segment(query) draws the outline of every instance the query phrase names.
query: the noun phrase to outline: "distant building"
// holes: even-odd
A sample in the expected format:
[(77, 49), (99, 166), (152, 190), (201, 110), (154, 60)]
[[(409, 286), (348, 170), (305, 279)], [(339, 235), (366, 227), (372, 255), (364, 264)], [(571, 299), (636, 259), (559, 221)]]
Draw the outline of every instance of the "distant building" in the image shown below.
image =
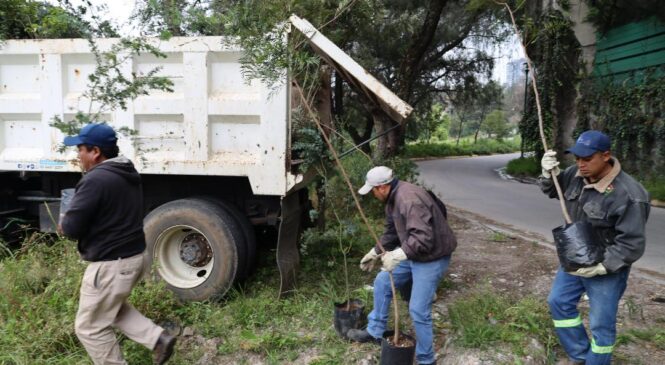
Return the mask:
[(519, 81), (524, 77), (524, 73), (523, 64), (527, 61), (523, 58), (513, 60), (507, 63), (506, 68), (506, 85), (509, 86), (513, 85)]

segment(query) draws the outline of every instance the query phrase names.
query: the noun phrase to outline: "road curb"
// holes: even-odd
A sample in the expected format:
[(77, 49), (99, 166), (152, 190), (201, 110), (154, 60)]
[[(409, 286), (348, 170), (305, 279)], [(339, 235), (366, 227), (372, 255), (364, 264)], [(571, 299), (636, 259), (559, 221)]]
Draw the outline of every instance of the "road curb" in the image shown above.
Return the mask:
[(662, 201), (654, 199), (650, 201), (651, 205), (651, 206), (661, 208), (665, 208), (665, 201)]

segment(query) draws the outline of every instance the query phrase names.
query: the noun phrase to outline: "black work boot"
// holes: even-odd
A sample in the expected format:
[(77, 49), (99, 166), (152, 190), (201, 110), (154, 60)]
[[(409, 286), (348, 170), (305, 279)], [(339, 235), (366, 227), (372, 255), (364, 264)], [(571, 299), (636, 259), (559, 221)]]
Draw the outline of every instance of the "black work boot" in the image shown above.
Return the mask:
[(170, 335), (163, 331), (160, 336), (153, 350), (154, 364), (158, 365), (162, 365), (166, 363), (168, 359), (172, 356), (176, 339), (176, 337)]
[(356, 342), (363, 343), (372, 342), (376, 344), (381, 344), (381, 338), (376, 338), (369, 334), (366, 330), (350, 329), (347, 333), (347, 337), (351, 340)]

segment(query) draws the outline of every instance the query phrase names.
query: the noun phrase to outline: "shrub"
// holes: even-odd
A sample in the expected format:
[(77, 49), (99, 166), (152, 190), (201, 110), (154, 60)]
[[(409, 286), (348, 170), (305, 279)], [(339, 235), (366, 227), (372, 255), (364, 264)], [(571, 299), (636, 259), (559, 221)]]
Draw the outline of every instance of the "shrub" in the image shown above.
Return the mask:
[(541, 169), (540, 162), (534, 157), (527, 157), (523, 158), (519, 158), (509, 161), (506, 168), (506, 172), (511, 175), (525, 177), (523, 176), (533, 177), (537, 177), (541, 173)]

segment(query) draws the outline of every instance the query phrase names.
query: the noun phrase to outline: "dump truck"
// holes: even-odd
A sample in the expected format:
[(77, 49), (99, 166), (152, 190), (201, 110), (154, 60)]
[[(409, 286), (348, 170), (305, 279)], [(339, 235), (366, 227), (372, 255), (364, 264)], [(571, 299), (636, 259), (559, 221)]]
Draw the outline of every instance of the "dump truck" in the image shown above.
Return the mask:
[[(154, 91), (127, 101), (126, 109), (119, 108), (99, 115), (98, 121), (107, 123), (117, 130), (124, 128), (135, 132), (132, 136), (118, 138), (120, 152), (133, 161), (142, 177), (145, 216), (144, 227), (147, 245), (144, 262), (182, 300), (205, 300), (221, 296), (235, 283), (248, 277), (254, 268), (257, 253), (256, 230), (273, 227), (276, 234), (276, 260), (280, 274), (280, 294), (292, 289), (299, 263), (298, 237), (307, 196), (303, 188), (308, 181), (291, 160), (291, 131), (292, 85), (287, 72), (276, 84), (267, 85), (259, 80), (244, 80), (241, 63), (242, 49), (224, 37), (174, 37), (168, 40), (149, 39), (167, 58), (144, 54), (129, 57), (123, 65), (123, 73), (141, 75), (159, 67), (159, 75), (173, 81), (173, 92)], [(67, 122), (78, 112), (95, 108), (84, 95), (96, 64), (87, 39), (55, 39), (50, 40), (9, 40), (0, 45), (0, 218), (32, 217), (43, 232), (55, 232), (63, 191), (70, 191), (82, 176), (74, 149), (62, 150), (63, 132), (51, 126), (54, 117)], [(411, 109), (305, 20), (294, 15), (289, 20), (290, 31), (301, 31), (315, 50), (351, 85), (396, 121), (407, 117)], [(99, 51), (109, 50), (119, 39), (96, 39)]]

